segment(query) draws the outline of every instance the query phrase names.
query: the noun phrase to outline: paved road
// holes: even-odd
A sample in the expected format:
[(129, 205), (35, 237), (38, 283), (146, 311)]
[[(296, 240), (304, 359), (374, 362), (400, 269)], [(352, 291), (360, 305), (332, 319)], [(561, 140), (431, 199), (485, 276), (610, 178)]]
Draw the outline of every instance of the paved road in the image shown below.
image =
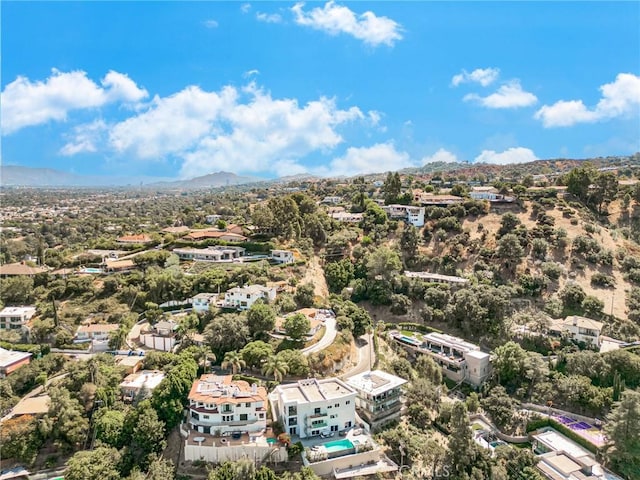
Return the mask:
[(370, 370), (375, 362), (375, 355), (373, 347), (373, 334), (365, 334), (357, 339), (358, 345), (358, 357), (359, 355), (358, 363), (351, 369), (341, 375), (341, 378), (347, 378), (366, 371)]
[(302, 353), (307, 356), (315, 352), (320, 351), (330, 346), (333, 342), (337, 334), (336, 323), (336, 317), (327, 317), (324, 324), (325, 328), (325, 332), (323, 336), (320, 341), (313, 345), (302, 350)]

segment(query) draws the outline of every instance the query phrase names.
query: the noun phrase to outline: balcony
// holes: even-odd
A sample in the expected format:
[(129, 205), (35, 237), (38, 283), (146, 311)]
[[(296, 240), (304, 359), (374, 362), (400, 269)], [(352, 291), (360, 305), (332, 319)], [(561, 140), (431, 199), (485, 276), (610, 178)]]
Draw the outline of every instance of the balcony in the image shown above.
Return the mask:
[(308, 414), (307, 418), (312, 419), (316, 419), (326, 417), (328, 416), (328, 413), (324, 412), (325, 413), (321, 413), (309, 415)]

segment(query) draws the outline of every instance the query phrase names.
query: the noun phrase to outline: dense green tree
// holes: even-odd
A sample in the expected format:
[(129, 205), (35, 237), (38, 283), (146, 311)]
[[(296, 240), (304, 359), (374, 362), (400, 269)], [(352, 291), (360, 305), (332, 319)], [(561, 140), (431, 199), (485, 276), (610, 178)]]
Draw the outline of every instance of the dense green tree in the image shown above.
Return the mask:
[(497, 426), (502, 429), (510, 424), (513, 418), (515, 411), (515, 405), (513, 399), (500, 384), (491, 389), (488, 396), (482, 399), (481, 404), (483, 408), (490, 416)]
[(560, 292), (559, 294), (565, 308), (572, 309), (577, 309), (581, 307), (586, 295), (584, 291), (581, 286), (576, 283), (568, 283)]
[(420, 237), (418, 233), (418, 229), (410, 225), (405, 225), (403, 229), (402, 234), (400, 240), (400, 247), (402, 252), (403, 258), (407, 261), (414, 259), (418, 252), (418, 246), (420, 241)]
[(385, 205), (390, 205), (398, 202), (401, 193), (402, 183), (398, 172), (393, 173), (389, 172), (381, 189), (385, 201)]
[(398, 253), (386, 246), (381, 246), (372, 252), (368, 257), (366, 264), (369, 278), (373, 279), (380, 278), (388, 281), (399, 273), (402, 269), (402, 264)]
[(203, 333), (212, 350), (218, 358), (223, 357), (225, 352), (233, 350), (240, 350), (247, 344), (250, 337), (250, 333), (246, 315), (232, 313), (220, 315), (215, 318), (208, 324)]
[(295, 376), (305, 377), (309, 374), (310, 370), (309, 364), (306, 356), (299, 350), (293, 350), (289, 349), (278, 352), (277, 357), (280, 360), (288, 366), (288, 374)]
[(521, 259), (524, 255), (524, 250), (521, 244), (518, 236), (512, 233), (507, 233), (499, 239), (496, 251), (497, 256), (501, 259), (508, 270), (512, 270), (519, 264)]
[(295, 301), (299, 308), (304, 308), (313, 307), (315, 300), (315, 286), (311, 283), (305, 283), (297, 287), (294, 297)]
[(301, 341), (308, 333), (311, 327), (310, 320), (306, 315), (299, 313), (287, 316), (284, 323), (284, 328), (286, 333), (289, 338), (295, 341)]
[(84, 415), (84, 409), (78, 400), (72, 397), (70, 393), (66, 388), (58, 386), (53, 386), (49, 388), (50, 402), (49, 410), (43, 422), (46, 429), (51, 433), (51, 437), (58, 443), (62, 443), (63, 447), (67, 449), (72, 449), (82, 444), (86, 439), (89, 426), (88, 421)]
[(172, 367), (171, 367), (163, 380), (153, 392), (151, 400), (152, 405), (158, 414), (160, 420), (164, 422), (167, 430), (174, 428), (182, 419), (184, 406), (187, 400), (187, 396), (196, 377), (198, 368), (197, 364), (194, 358), (187, 351), (184, 355), (180, 355), (179, 361)]
[(255, 338), (268, 332), (271, 332), (275, 326), (276, 314), (273, 307), (262, 302), (255, 302), (247, 312), (247, 324), (251, 335)]
[(508, 212), (501, 216), (501, 224), (499, 229), (497, 233), (498, 239), (509, 233), (513, 233), (518, 226), (522, 224), (520, 220), (514, 213)]
[(64, 473), (64, 478), (70, 480), (119, 480), (121, 475), (118, 469), (118, 465), (120, 461), (120, 453), (114, 448), (98, 447), (93, 450), (80, 451), (76, 453), (69, 459), (67, 467)]
[(605, 450), (608, 464), (616, 471), (629, 480), (640, 478), (640, 392), (627, 390), (622, 395), (621, 401), (616, 404), (608, 416), (605, 425), (605, 430), (608, 440)]
[(331, 262), (325, 265), (324, 270), (326, 280), (330, 291), (336, 293), (340, 293), (344, 288), (348, 286), (351, 281), (354, 277), (354, 266), (350, 259), (343, 259), (337, 262)]
[(519, 345), (512, 341), (510, 341), (494, 349), (492, 361), (493, 370), (498, 378), (498, 382), (504, 385), (508, 385), (522, 380), (525, 371), (527, 359), (527, 352)]
[(96, 439), (108, 446), (114, 447), (120, 449), (123, 444), (123, 433), (125, 421), (125, 412), (118, 410), (114, 410), (107, 408), (102, 408), (94, 414), (93, 420), (95, 431)]
[(241, 355), (247, 366), (254, 368), (260, 367), (264, 361), (274, 353), (273, 347), (269, 344), (259, 340), (248, 343), (240, 352)]

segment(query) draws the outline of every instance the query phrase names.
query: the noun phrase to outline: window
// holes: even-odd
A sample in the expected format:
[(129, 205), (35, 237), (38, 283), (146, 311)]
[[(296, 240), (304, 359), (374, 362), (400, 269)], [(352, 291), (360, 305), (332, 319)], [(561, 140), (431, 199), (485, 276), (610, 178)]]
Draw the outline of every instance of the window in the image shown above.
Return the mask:
[(259, 413), (259, 418), (262, 419), (264, 418), (264, 413)]
[(203, 419), (208, 419), (211, 417), (208, 415), (203, 415)]
[(240, 421), (247, 421), (247, 417), (248, 418), (247, 414), (240, 414)]
[(321, 413), (321, 408), (315, 408), (314, 410), (314, 414), (316, 414), (316, 415)]
[(288, 426), (297, 425), (297, 417), (290, 417), (288, 420)]
[(245, 403), (245, 407), (249, 408), (251, 407), (251, 403), (250, 402), (246, 402), (248, 403)]
[(336, 407), (334, 408), (339, 408), (340, 406), (339, 402), (338, 404), (337, 402), (334, 406)]
[(226, 422), (232, 422), (234, 420), (234, 416), (232, 415), (223, 415), (222, 418), (223, 421)]
[(191, 417), (197, 420), (199, 419), (199, 414), (197, 412), (193, 412), (192, 410), (191, 415)]
[(349, 400), (348, 400), (346, 401), (346, 405), (348, 405), (352, 402)]
[(295, 406), (289, 406), (288, 409), (288, 415), (291, 416), (297, 415), (297, 407)]

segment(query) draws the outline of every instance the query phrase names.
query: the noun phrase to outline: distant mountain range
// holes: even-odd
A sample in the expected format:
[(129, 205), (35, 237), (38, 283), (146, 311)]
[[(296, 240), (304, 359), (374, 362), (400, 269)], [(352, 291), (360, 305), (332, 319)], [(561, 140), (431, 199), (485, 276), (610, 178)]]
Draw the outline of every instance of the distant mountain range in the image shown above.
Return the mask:
[(128, 177), (79, 175), (48, 168), (35, 168), (11, 165), (1, 165), (0, 170), (0, 186), (57, 187), (99, 187), (122, 186), (155, 188), (166, 189), (188, 189), (211, 188), (238, 185), (257, 182), (264, 180), (256, 177), (241, 176), (228, 172), (218, 172), (186, 180), (176, 180), (154, 177)]

